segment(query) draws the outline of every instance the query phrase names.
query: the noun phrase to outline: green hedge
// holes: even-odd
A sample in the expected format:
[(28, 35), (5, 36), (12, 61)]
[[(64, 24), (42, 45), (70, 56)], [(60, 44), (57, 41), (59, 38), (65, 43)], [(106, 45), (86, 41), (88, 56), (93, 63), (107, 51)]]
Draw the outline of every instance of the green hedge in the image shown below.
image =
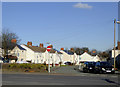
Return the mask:
[(22, 64), (13, 63), (9, 64), (2, 64), (2, 68), (4, 72), (5, 70), (10, 71), (20, 71), (24, 72), (22, 71), (27, 72), (25, 71), (30, 72), (30, 71), (37, 72), (47, 72), (48, 68), (48, 66), (46, 65), (40, 64), (36, 64), (24, 63)]

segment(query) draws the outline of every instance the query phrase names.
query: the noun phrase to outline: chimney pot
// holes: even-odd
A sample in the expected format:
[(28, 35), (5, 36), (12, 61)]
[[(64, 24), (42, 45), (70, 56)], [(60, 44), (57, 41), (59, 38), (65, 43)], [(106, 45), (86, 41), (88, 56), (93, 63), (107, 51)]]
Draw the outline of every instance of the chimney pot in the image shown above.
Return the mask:
[(61, 48), (61, 50), (64, 50), (64, 48)]
[(53, 48), (53, 45), (50, 45), (51, 48)]
[(74, 48), (69, 49), (72, 51), (74, 51)]
[(43, 48), (43, 43), (40, 43), (39, 47)]
[(28, 46), (32, 46), (32, 42), (29, 42), (28, 40), (27, 44)]
[(118, 40), (118, 50), (120, 50), (120, 42)]
[(18, 41), (16, 39), (12, 39), (11, 41), (12, 43), (16, 43)]

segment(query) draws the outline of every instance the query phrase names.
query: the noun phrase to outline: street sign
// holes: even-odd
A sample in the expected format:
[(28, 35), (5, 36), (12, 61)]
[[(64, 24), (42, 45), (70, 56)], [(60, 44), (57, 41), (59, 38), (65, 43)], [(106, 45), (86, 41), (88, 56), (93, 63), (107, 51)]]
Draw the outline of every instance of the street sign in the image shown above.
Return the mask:
[(50, 54), (49, 53), (52, 48), (51, 46), (47, 46), (48, 56), (49, 56), (48, 59), (48, 71), (50, 74)]
[(48, 53), (52, 48), (51, 46), (48, 46), (47, 49)]

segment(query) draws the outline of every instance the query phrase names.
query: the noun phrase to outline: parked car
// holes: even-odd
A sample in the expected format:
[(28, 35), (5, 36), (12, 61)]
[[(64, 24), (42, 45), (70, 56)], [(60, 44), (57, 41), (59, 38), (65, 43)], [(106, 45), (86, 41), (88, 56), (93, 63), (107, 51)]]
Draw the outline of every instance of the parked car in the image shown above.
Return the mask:
[(108, 62), (97, 62), (95, 66), (94, 73), (114, 73), (115, 71), (112, 65), (113, 64), (111, 64)]
[(94, 72), (94, 70), (96, 62), (86, 62), (84, 63), (83, 72)]
[(71, 65), (73, 63), (69, 62), (66, 62), (63, 64), (67, 65)]

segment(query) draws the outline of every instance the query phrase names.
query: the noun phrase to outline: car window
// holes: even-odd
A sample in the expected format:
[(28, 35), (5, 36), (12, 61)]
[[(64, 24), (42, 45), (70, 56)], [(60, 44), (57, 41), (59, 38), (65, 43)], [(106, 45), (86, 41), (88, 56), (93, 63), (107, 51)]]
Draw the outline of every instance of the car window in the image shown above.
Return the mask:
[(101, 62), (100, 65), (103, 66), (111, 66), (111, 64), (107, 62)]
[(100, 66), (100, 63), (98, 62), (97, 61), (96, 66)]

